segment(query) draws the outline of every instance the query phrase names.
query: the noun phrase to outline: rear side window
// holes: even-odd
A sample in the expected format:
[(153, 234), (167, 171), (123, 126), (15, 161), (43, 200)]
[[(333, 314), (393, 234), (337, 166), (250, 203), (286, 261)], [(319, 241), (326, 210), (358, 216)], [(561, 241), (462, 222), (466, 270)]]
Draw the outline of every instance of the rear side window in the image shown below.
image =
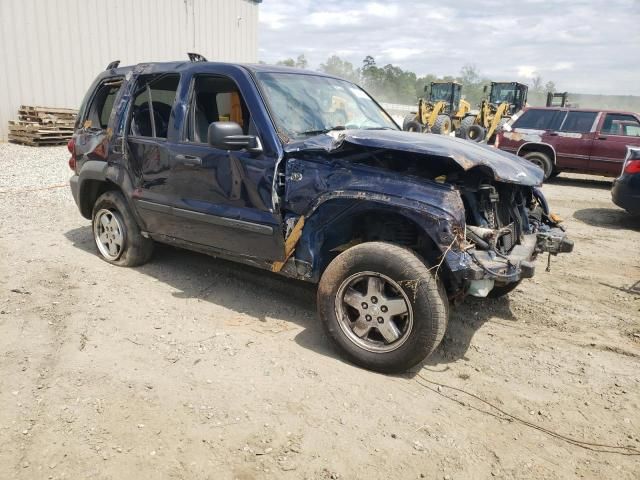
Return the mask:
[(564, 112), (556, 110), (538, 109), (529, 109), (514, 123), (513, 128), (519, 128), (543, 130), (550, 130), (558, 127), (553, 125), (559, 122), (553, 120), (555, 119), (564, 114)]
[(560, 131), (564, 132), (579, 133), (587, 133), (591, 131), (597, 115), (597, 112), (569, 111)]
[(103, 82), (99, 85), (88, 109), (83, 124), (86, 128), (93, 128), (106, 129), (111, 115), (116, 97), (122, 84), (123, 78), (112, 78)]
[(159, 75), (148, 77), (141, 77), (137, 84), (131, 111), (130, 136), (161, 138), (167, 138), (169, 122), (180, 78), (180, 75)]
[(607, 114), (604, 121), (601, 133), (605, 134), (625, 136), (640, 136), (640, 123), (633, 115), (617, 114)]

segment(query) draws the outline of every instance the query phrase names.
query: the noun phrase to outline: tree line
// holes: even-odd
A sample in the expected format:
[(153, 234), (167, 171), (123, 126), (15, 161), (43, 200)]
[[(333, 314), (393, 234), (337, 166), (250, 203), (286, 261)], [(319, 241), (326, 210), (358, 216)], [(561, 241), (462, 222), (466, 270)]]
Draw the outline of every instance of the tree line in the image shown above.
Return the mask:
[[(475, 65), (464, 65), (457, 76), (445, 76), (441, 77), (431, 74), (420, 76), (413, 72), (391, 64), (379, 67), (373, 56), (367, 55), (360, 66), (356, 66), (350, 62), (336, 55), (332, 55), (318, 67), (320, 71), (352, 81), (361, 85), (379, 101), (393, 103), (414, 104), (418, 98), (424, 95), (425, 86), (434, 81), (456, 81), (462, 84), (462, 94), (473, 106), (479, 104), (483, 97), (483, 87), (492, 81), (482, 76)], [(536, 76), (531, 79), (529, 96), (542, 98), (546, 96), (546, 92), (555, 92), (555, 84), (551, 80), (545, 84), (540, 76)], [(294, 59), (290, 58), (276, 62), (280, 65), (302, 68), (308, 68), (308, 62), (303, 54)]]

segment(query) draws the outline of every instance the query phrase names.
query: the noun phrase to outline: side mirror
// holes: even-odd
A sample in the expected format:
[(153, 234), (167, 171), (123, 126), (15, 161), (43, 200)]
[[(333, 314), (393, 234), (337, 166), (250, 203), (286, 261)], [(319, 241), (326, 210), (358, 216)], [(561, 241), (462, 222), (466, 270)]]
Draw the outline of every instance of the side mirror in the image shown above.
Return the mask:
[(488, 89), (488, 85), (484, 85), (483, 89), (483, 93), (486, 93)]
[(210, 124), (208, 130), (208, 143), (212, 146), (220, 149), (231, 150), (237, 150), (246, 149), (252, 152), (261, 152), (262, 148), (258, 137), (249, 135), (244, 135), (242, 128), (238, 123), (227, 121), (218, 121)]

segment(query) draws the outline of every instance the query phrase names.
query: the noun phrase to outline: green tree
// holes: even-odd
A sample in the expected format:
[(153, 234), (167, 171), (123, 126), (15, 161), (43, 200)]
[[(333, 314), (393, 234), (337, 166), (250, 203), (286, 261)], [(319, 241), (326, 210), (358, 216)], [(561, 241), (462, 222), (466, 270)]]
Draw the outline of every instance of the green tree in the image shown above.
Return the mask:
[(286, 58), (288, 59), (278, 61), (276, 64), (277, 65), (287, 66), (291, 67), (295, 67), (295, 60), (291, 58)]
[(354, 64), (342, 59), (338, 55), (333, 55), (328, 58), (326, 62), (320, 65), (320, 71), (328, 74), (337, 76), (351, 81), (357, 83), (360, 81), (360, 71), (354, 68)]
[(556, 91), (555, 83), (552, 81), (548, 81), (545, 86), (545, 88), (546, 92), (555, 93)]

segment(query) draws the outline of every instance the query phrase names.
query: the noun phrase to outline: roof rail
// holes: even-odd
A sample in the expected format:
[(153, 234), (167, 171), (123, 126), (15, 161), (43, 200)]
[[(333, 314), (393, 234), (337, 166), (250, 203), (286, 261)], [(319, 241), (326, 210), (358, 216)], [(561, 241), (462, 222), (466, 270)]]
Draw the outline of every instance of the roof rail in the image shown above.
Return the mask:
[(105, 70), (109, 70), (114, 69), (118, 67), (120, 63), (120, 60), (116, 60), (111, 62), (107, 65), (107, 66)]
[(207, 60), (203, 55), (196, 53), (188, 52), (187, 54), (191, 62), (207, 62)]

